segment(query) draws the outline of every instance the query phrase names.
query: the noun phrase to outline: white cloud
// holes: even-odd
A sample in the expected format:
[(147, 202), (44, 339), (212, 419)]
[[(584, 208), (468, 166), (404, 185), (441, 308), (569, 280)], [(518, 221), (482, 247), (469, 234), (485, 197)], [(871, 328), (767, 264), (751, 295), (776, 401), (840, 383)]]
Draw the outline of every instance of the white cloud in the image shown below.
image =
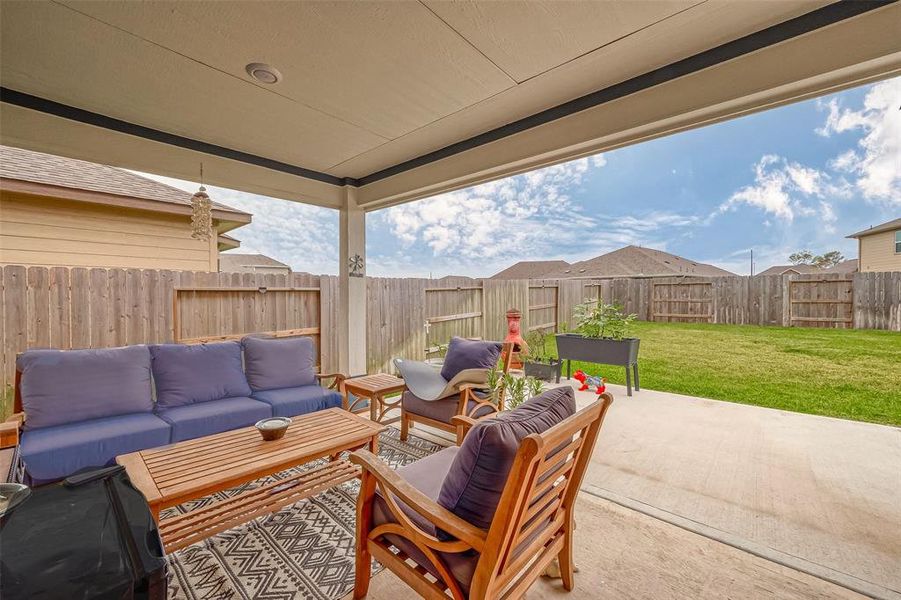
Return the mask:
[(884, 201), (894, 204), (901, 204), (901, 78), (896, 78), (872, 86), (865, 96), (862, 109), (857, 110), (842, 107), (838, 99), (833, 99), (824, 105), (828, 110), (826, 121), (816, 132), (824, 136), (860, 129), (865, 134), (858, 143), (859, 151), (849, 150), (836, 157), (830, 164), (832, 168), (857, 175), (855, 184), (866, 199)]
[(817, 209), (808, 201), (812, 198), (821, 199), (819, 207), (824, 215), (823, 205), (832, 206), (822, 199), (835, 198), (848, 198), (851, 194), (850, 186), (844, 179), (834, 177), (826, 172), (799, 164), (776, 155), (765, 155), (754, 166), (755, 179), (754, 184), (743, 187), (731, 195), (711, 217), (736, 208), (742, 204), (762, 209), (766, 213), (786, 222), (792, 222), (795, 217), (817, 215)]
[(606, 166), (607, 160), (605, 154), (601, 153), (590, 158), (591, 165), (598, 168)]
[(809, 173), (809, 169), (795, 163), (789, 163), (784, 159), (775, 155), (764, 155), (754, 167), (755, 181), (753, 185), (746, 186), (733, 193), (728, 200), (719, 207), (719, 212), (734, 210), (738, 205), (745, 204), (762, 209), (766, 212), (786, 221), (792, 221), (801, 207), (800, 203), (792, 197), (792, 192), (799, 191), (806, 193), (804, 189), (815, 190), (818, 177)]
[[(424, 243), (436, 257), (453, 255), (467, 259), (489, 260), (497, 257), (527, 254), (538, 256), (552, 250), (559, 236), (570, 236), (579, 229), (572, 222), (579, 221), (590, 227), (595, 219), (581, 213), (579, 208), (573, 205), (569, 194), (570, 190), (580, 185), (591, 168), (606, 164), (603, 156), (599, 155), (549, 167), (380, 211), (376, 217), (386, 224), (392, 233), (408, 248), (418, 242)], [(553, 235), (548, 235), (547, 223), (554, 223)]]
[[(240, 253), (261, 253), (290, 265), (294, 271), (317, 273), (338, 273), (338, 211), (207, 185), (207, 191), (212, 200), (253, 214), (252, 223), (234, 230), (228, 234), (242, 241), (241, 247), (234, 252)], [(193, 193), (199, 187), (196, 183), (140, 172), (141, 175)]]

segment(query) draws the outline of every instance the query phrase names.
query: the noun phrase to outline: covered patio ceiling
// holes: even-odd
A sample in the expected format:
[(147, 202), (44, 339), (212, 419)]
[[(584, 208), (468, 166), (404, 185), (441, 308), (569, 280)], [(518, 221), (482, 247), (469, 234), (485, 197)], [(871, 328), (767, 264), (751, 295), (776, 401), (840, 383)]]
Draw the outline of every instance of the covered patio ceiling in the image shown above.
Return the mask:
[[(901, 73), (901, 5), (889, 2), (798, 0), (776, 2), (697, 0), (574, 2), (409, 1), (329, 2), (6, 1), (0, 7), (2, 104), (0, 143), (185, 179), (196, 179), (202, 160), (207, 183), (332, 208), (346, 207), (349, 197), (366, 212)], [(255, 61), (273, 65), (284, 79), (269, 86), (249, 78), (244, 66)]]

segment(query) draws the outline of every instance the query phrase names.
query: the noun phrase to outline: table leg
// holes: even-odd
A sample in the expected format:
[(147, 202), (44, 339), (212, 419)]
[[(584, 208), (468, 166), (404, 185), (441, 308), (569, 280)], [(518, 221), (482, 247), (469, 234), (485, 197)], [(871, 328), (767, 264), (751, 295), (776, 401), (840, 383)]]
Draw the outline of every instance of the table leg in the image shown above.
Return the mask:
[(369, 445), (369, 451), (378, 456), (379, 448), (378, 433), (371, 438)]
[(153, 518), (158, 525), (160, 521), (160, 514), (161, 508), (159, 503), (148, 504)]
[(379, 397), (378, 393), (373, 395), (369, 397), (370, 417), (371, 420), (376, 422), (378, 421), (377, 410), (377, 404), (380, 404)]

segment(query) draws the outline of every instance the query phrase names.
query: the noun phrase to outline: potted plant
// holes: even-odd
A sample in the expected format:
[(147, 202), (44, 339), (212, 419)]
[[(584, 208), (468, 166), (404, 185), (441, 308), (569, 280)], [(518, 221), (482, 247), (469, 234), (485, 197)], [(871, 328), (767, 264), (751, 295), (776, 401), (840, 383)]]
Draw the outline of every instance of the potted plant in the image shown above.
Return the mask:
[(635, 377), (635, 388), (639, 390), (637, 361), (640, 339), (627, 336), (631, 325), (636, 318), (636, 314), (625, 314), (619, 305), (606, 304), (599, 300), (586, 302), (576, 307), (575, 315), (577, 324), (575, 332), (558, 334), (556, 338), (559, 359), (567, 361), (567, 378), (570, 377), (572, 360), (622, 366), (626, 368), (627, 395), (631, 395), (631, 367)]
[(559, 380), (559, 375), (562, 361), (553, 355), (550, 348), (551, 336), (539, 330), (534, 330), (527, 334), (525, 339), (528, 352), (523, 353), (525, 374), (545, 381), (550, 381), (555, 378)]

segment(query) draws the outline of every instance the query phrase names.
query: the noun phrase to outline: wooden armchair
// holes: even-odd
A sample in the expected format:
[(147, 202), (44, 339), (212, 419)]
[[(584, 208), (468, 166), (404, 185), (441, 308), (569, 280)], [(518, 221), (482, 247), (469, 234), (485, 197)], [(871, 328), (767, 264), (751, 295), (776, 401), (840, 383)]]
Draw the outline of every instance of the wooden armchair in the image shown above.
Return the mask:
[[(442, 430), (458, 434), (458, 444), (461, 439), (461, 432), (453, 420), (455, 416), (464, 416), (473, 418), (486, 416), (504, 410), (504, 384), (500, 387), (496, 406), (480, 391), (486, 389), (484, 385), (466, 383), (458, 386), (458, 392), (450, 396), (436, 400), (428, 401), (418, 398), (409, 391), (404, 392), (401, 401), (401, 428), (400, 439), (406, 442), (409, 430), (416, 422), (429, 425)], [(503, 343), (500, 355), (501, 372), (505, 376), (509, 371), (513, 350), (513, 343)]]
[[(371, 577), (371, 558), (375, 558), (423, 597), (431, 599), (455, 599), (520, 598), (555, 558), (559, 559), (563, 588), (573, 589), (572, 528), (574, 503), (606, 412), (613, 399), (605, 393), (595, 403), (540, 433), (529, 434), (520, 440), (503, 487), (486, 529), (460, 516), (459, 503), (452, 512), (436, 500), (445, 493), (436, 491), (449, 476), (449, 462), (468, 448), (451, 447), (394, 472), (370, 452), (358, 451), (350, 459), (363, 468), (362, 481), (357, 510), (357, 541), (355, 598), (366, 597)], [(483, 445), (487, 431), (472, 440), (470, 447)], [(471, 419), (463, 418), (464, 426), (472, 425)], [(571, 388), (565, 388), (574, 406)]]

